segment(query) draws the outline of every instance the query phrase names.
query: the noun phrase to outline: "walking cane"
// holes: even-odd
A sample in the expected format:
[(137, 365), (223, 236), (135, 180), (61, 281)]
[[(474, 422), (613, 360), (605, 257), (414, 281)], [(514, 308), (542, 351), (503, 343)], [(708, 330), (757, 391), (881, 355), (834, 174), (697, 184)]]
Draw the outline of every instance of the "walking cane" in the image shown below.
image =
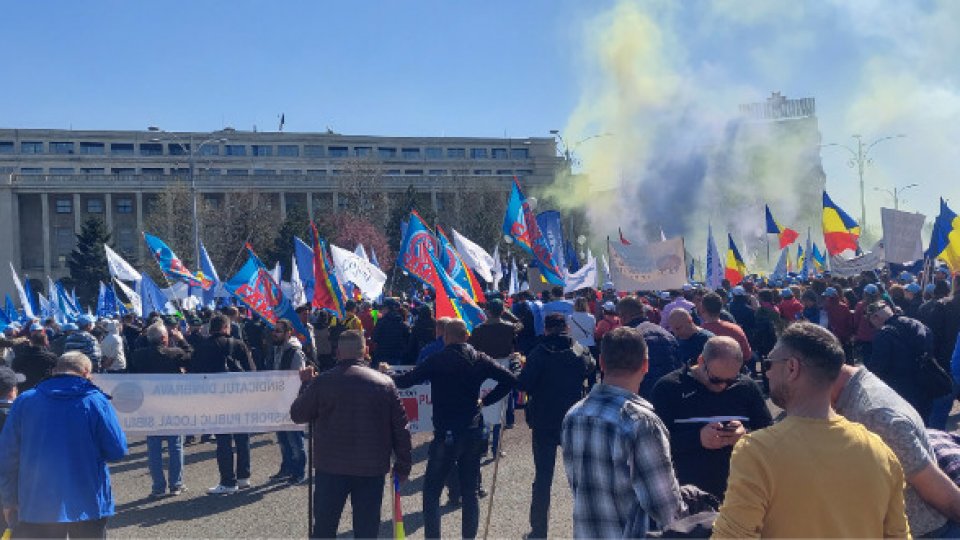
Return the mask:
[(308, 538), (312, 538), (313, 534), (314, 514), (314, 507), (313, 502), (314, 492), (313, 494), (314, 484), (313, 478), (314, 472), (313, 445), (313, 422), (311, 421), (308, 425), (308, 492)]
[[(494, 469), (488, 501), (488, 512), (485, 520), (483, 540), (487, 540), (488, 536), (494, 498), (496, 491), (499, 462), (502, 448), (504, 447), (505, 435), (507, 430), (502, 427), (505, 425), (505, 415), (507, 408), (507, 403), (505, 399), (500, 414), (500, 422), (501, 428), (499, 442), (499, 447), (495, 453), (494, 458)], [(513, 394), (512, 390), (506, 399), (513, 399)]]

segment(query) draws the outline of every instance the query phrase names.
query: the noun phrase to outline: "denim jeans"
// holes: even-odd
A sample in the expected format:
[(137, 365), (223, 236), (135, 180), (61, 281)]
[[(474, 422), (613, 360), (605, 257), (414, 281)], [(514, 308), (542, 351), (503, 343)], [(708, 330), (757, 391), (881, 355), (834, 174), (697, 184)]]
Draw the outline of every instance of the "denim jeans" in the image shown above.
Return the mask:
[(306, 454), (304, 444), (304, 431), (297, 431), (285, 431), (277, 432), (277, 436), (281, 454), (281, 460), (280, 471), (298, 479), (306, 476)]
[(547, 538), (549, 520), (550, 496), (555, 468), (557, 448), (561, 443), (560, 432), (551, 430), (532, 430), (532, 446), (535, 471), (530, 509), (531, 538)]
[[(183, 465), (183, 440), (181, 436), (148, 436), (146, 440), (148, 452), (148, 466), (152, 480), (152, 492), (158, 494), (166, 492), (168, 485), (171, 490), (183, 485), (182, 475)], [(163, 463), (163, 445), (166, 441), (169, 460), (168, 466), (169, 476), (169, 484), (164, 476)]]
[(217, 446), (216, 453), (221, 485), (228, 487), (237, 486), (237, 479), (250, 479), (250, 445), (249, 434), (216, 434), (216, 441)]
[(462, 503), (462, 538), (471, 539), (476, 537), (479, 523), (479, 504), (476, 491), (482, 450), (485, 443), (481, 426), (457, 432), (447, 431), (435, 431), (433, 440), (430, 445), (428, 461), (424, 477), (423, 498), (424, 538), (441, 538), (440, 498), (444, 482), (455, 462), (458, 464)]
[(368, 477), (332, 474), (316, 471), (314, 479), (315, 491), (313, 502), (315, 521), (311, 538), (335, 538), (344, 506), (348, 495), (351, 499), (353, 531), (354, 538), (374, 538), (378, 536), (380, 525), (380, 514), (385, 483), (385, 476)]

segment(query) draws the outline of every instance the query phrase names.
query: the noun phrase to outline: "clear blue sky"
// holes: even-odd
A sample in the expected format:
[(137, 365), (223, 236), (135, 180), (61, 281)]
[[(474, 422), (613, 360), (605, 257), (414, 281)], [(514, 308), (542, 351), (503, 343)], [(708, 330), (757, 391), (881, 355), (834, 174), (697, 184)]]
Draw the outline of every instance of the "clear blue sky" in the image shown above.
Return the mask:
[[(210, 130), (222, 128), (276, 130), (279, 114), (285, 113), (287, 131), (321, 131), (329, 127), (341, 133), (391, 135), (547, 136), (549, 129), (563, 129), (593, 73), (585, 56), (584, 25), (615, 5), (613, 1), (535, 0), (495, 0), (471, 3), (433, 0), (336, 2), (306, 1), (84, 1), (5, 2), (0, 27), (4, 40), (0, 87), (0, 126), (90, 129), (142, 129), (151, 124), (170, 130)], [(937, 0), (906, 2), (796, 0), (651, 2), (634, 2), (653, 15), (675, 39), (671, 53), (681, 77), (692, 73), (686, 93), (723, 97), (722, 110), (736, 111), (736, 103), (759, 101), (775, 89), (791, 97), (816, 96), (824, 142), (844, 142), (856, 131), (868, 138), (904, 132), (909, 137), (878, 149), (870, 180), (884, 188), (915, 181), (922, 184), (923, 194), (908, 197), (907, 207), (935, 215), (937, 195), (952, 196), (960, 208), (955, 145), (960, 139), (960, 32), (960, 2)], [(857, 194), (841, 153), (824, 150), (824, 164), (833, 198), (856, 214)], [(875, 192), (875, 207), (888, 202)]]

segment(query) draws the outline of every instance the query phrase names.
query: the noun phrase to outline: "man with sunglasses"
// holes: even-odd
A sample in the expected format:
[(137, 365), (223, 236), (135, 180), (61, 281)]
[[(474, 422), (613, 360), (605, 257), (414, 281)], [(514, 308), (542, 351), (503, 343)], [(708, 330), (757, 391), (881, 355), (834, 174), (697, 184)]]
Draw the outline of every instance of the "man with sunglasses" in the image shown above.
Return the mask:
[(779, 537), (810, 538), (844, 537), (851, 538), (908, 537), (910, 532), (905, 513), (904, 492), (904, 472), (896, 456), (877, 435), (837, 414), (831, 406), (833, 386), (845, 362), (844, 351), (838, 339), (826, 329), (813, 323), (797, 322), (786, 328), (764, 364), (770, 384), (770, 399), (787, 413), (785, 419), (771, 427), (744, 435), (734, 448), (725, 498), (713, 528), (713, 538)]
[[(656, 412), (669, 430), (674, 466), (680, 485), (693, 484), (722, 500), (726, 487), (730, 459), (733, 447), (747, 431), (754, 431), (771, 425), (772, 418), (759, 387), (752, 379), (742, 374), (743, 357), (740, 345), (733, 338), (718, 336), (707, 339), (696, 365), (684, 367), (665, 376), (655, 385), (651, 400)], [(712, 417), (744, 417), (746, 421), (735, 420), (724, 423), (716, 421), (690, 422), (686, 420)]]

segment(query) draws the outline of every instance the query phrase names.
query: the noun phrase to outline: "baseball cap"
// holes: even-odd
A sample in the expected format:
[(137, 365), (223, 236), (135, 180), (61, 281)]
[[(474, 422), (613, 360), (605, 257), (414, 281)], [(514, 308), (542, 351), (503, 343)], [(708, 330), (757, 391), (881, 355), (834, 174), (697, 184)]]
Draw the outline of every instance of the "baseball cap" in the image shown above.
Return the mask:
[(828, 297), (836, 297), (838, 296), (838, 292), (836, 288), (832, 287), (828, 287), (823, 291), (823, 296)]
[(614, 285), (612, 281), (608, 281), (604, 283), (604, 289), (607, 290), (613, 290), (615, 289)]
[(612, 301), (608, 301), (602, 304), (602, 306), (603, 310), (609, 312), (615, 312), (616, 310), (616, 306)]
[(75, 331), (79, 330), (78, 326), (76, 324), (72, 323), (67, 323), (63, 325), (62, 326), (61, 328), (63, 332), (69, 331)]
[(794, 296), (792, 290), (788, 288), (785, 288), (780, 290), (780, 294), (782, 298), (791, 298)]
[(671, 299), (670, 293), (666, 291), (664, 291), (660, 293), (659, 297), (662, 299), (667, 300)]
[(879, 288), (874, 284), (869, 284), (864, 287), (863, 292), (866, 294), (871, 295), (875, 295), (879, 293)]
[(918, 284), (914, 282), (909, 284), (905, 287), (906, 291), (911, 293), (913, 294), (917, 294), (921, 292), (921, 288), (919, 284)]
[(85, 314), (78, 316), (76, 325), (77, 324), (78, 327), (82, 327), (94, 324), (96, 320), (92, 316)]
[(914, 276), (908, 271), (903, 271), (899, 276), (899, 280), (903, 282), (909, 282), (913, 281)]
[(924, 293), (929, 294), (933, 294), (935, 290), (936, 286), (936, 285), (932, 283), (928, 283), (924, 288)]
[(0, 367), (0, 394), (5, 395), (9, 393), (11, 389), (21, 383), (25, 382), (26, 378), (23, 374), (14, 372), (11, 368), (3, 366), (4, 367)]
[(32, 332), (43, 331), (44, 327), (39, 323), (37, 322), (33, 322), (35, 323), (32, 323), (29, 330)]
[(692, 291), (694, 290), (694, 286), (692, 284), (688, 283), (687, 283), (682, 286), (682, 291), (689, 292), (687, 291)]
[(746, 295), (746, 291), (744, 287), (739, 285), (734, 287), (733, 288), (731, 292), (734, 296), (744, 296)]

